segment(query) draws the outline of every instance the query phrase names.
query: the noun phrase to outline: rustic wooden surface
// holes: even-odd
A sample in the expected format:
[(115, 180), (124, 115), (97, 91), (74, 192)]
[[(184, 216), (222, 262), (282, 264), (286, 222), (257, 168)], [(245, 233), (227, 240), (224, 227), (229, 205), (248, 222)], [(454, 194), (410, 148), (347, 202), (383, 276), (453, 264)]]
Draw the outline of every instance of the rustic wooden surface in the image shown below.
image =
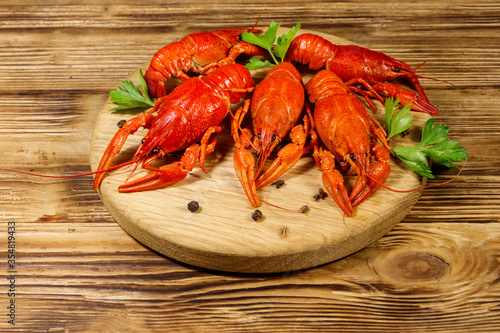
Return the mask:
[[(95, 120), (108, 95), (129, 73), (146, 61), (175, 34), (235, 26), (251, 26), (258, 13), (265, 7), (261, 20), (262, 27), (274, 20), (288, 27), (299, 21), (304, 27), (332, 34), (389, 54), (414, 66), (426, 61), (424, 75), (450, 81), (453, 85), (426, 79), (423, 83), (430, 99), (441, 109), (436, 121), (450, 125), (450, 136), (465, 146), (471, 156), (461, 177), (445, 186), (425, 190), (410, 214), (384, 238), (342, 260), (309, 270), (270, 275), (244, 275), (215, 272), (184, 265), (149, 250), (127, 235), (115, 222), (92, 188), (92, 177), (50, 179), (0, 172), (1, 265), (0, 294), (0, 331), (37, 332), (93, 332), (106, 331), (191, 332), (234, 331), (267, 332), (271, 330), (313, 332), (401, 332), (491, 332), (500, 330), (499, 252), (500, 248), (500, 148), (499, 129), (500, 45), (499, 33), (500, 7), (497, 1), (443, 1), (395, 2), (377, 1), (333, 2), (328, 1), (242, 2), (197, 1), (183, 2), (149, 1), (146, 6), (133, 1), (50, 1), (36, 2), (5, 0), (0, 5), (0, 113), (1, 167), (63, 175), (90, 171), (88, 156), (90, 137)], [(7, 240), (7, 221), (16, 222), (16, 326), (8, 325)], [(451, 178), (457, 171), (434, 167), (436, 179), (428, 181), (433, 185)]]

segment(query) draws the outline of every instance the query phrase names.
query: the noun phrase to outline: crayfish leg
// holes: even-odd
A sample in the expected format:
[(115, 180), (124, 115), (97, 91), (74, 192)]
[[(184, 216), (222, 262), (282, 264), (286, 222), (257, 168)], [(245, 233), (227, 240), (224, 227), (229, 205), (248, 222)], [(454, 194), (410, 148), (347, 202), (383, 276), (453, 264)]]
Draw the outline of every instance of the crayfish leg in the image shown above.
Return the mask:
[[(354, 78), (356, 79), (352, 79), (345, 83), (346, 86), (353, 92), (355, 92), (361, 95), (369, 105), (371, 109), (372, 109), (374, 114), (376, 113), (376, 109), (373, 103), (370, 99), (370, 97), (376, 98), (378, 100), (384, 104), (384, 100), (374, 89), (367, 81), (361, 78)], [(363, 90), (355, 86), (357, 84), (361, 84), (368, 90)]]

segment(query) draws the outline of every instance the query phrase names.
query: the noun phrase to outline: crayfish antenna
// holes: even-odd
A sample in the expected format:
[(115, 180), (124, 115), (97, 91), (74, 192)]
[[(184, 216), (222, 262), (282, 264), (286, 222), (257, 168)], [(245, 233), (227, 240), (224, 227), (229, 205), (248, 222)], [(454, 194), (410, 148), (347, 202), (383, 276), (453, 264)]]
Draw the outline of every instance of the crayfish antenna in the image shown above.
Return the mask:
[[(422, 76), (417, 74), (415, 75), (419, 78), (427, 79), (435, 81), (443, 82), (449, 84), (453, 86), (455, 86), (454, 84), (448, 81), (440, 79), (438, 79), (430, 77)], [(424, 61), (424, 62), (414, 68), (413, 70), (416, 72), (417, 70), (418, 69), (426, 63), (428, 61)]]
[(260, 13), (256, 21), (252, 27), (249, 32), (259, 32), (262, 30), (258, 29), (255, 29), (255, 28), (257, 25), (261, 17), (261, 16), (266, 9), (264, 8)]
[(302, 212), (289, 209), (276, 205), (270, 203), (263, 200), (259, 198), (260, 202), (261, 202), (270, 206), (274, 208), (276, 208), (285, 211), (294, 213), (303, 214)]
[(28, 175), (37, 177), (50, 178), (73, 178), (85, 176), (94, 175), (110, 171), (124, 167), (134, 163), (135, 161), (132, 160), (115, 166), (100, 170), (85, 173), (70, 175), (46, 175), (23, 171), (11, 169), (4, 168), (0, 168), (0, 171), (10, 172), (15, 173)]
[[(15, 173), (44, 178), (51, 178), (55, 179), (60, 178), (73, 178), (85, 176), (95, 175), (99, 175), (109, 171), (115, 170), (135, 163), (132, 159), (131, 161), (125, 162), (121, 164), (103, 169), (91, 172), (84, 173), (71, 175), (46, 175), (23, 171), (4, 168), (0, 168), (0, 171), (12, 172)], [(97, 190), (98, 186), (94, 186), (94, 190)]]
[(458, 173), (450, 179), (444, 182), (438, 184), (428, 185), (408, 190), (397, 190), (389, 187), (379, 182), (375, 179), (369, 176), (370, 179), (382, 187), (390, 191), (398, 193), (408, 193), (425, 189), (445, 185), (453, 181), (460, 176), (465, 167), (466, 163), (467, 160), (464, 160), (464, 162)]

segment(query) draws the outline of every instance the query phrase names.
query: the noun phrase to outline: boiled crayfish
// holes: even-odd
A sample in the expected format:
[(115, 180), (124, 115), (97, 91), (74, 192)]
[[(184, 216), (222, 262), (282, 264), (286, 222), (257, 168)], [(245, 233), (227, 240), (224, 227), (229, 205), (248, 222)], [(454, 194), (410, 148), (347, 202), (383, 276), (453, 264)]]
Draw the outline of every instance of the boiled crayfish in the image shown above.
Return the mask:
[[(234, 64), (218, 68), (206, 76), (191, 78), (174, 89), (169, 95), (159, 98), (151, 110), (126, 122), (117, 132), (109, 144), (102, 157), (97, 170), (97, 175), (94, 180), (94, 189), (98, 188), (108, 167), (119, 152), (128, 137), (142, 127), (149, 130), (129, 164), (134, 163), (152, 172), (141, 178), (127, 182), (119, 187), (119, 192), (132, 192), (156, 189), (168, 186), (185, 178), (188, 172), (194, 168), (197, 162), (204, 171), (204, 162), (207, 155), (214, 150), (217, 140), (216, 134), (224, 130), (220, 124), (230, 109), (230, 104), (236, 103), (249, 92), (253, 90), (255, 84), (249, 71), (241, 65)], [(169, 153), (175, 152), (186, 149), (181, 161), (156, 168), (148, 165), (153, 161)]]
[(234, 63), (236, 58), (243, 53), (250, 55), (266, 55), (268, 52), (259, 47), (240, 40), (240, 37), (243, 32), (260, 32), (260, 29), (232, 28), (218, 30), (197, 32), (188, 35), (177, 41), (165, 46), (154, 55), (144, 76), (146, 80), (150, 94), (155, 97), (161, 97), (167, 94), (164, 82), (173, 76), (185, 81), (189, 79), (187, 72), (191, 71), (199, 74), (218, 66)]
[[(279, 64), (271, 69), (255, 90), (250, 105), (249, 101), (237, 111), (232, 122), (232, 133), (236, 146), (234, 154), (234, 167), (241, 184), (249, 200), (254, 207), (259, 207), (259, 200), (256, 190), (272, 182), (295, 165), (302, 155), (314, 146), (314, 138), (307, 147), (306, 141), (311, 132), (311, 126), (312, 116), (304, 115), (304, 124), (295, 125), (303, 113), (305, 97), (301, 75), (291, 63), (285, 62)], [(286, 139), (289, 134), (292, 142), (280, 149), (275, 159), (265, 172), (259, 174), (271, 153), (279, 143)], [(253, 130), (246, 128), (240, 132), (240, 125), (250, 107), (252, 116)], [(258, 152), (257, 172), (255, 159), (250, 150), (251, 146)]]
[[(438, 109), (430, 103), (420, 83), (414, 69), (407, 64), (382, 53), (354, 45), (336, 45), (318, 35), (306, 33), (295, 37), (291, 44), (286, 56), (287, 61), (309, 64), (309, 69), (317, 69), (326, 68), (336, 73), (342, 81), (350, 85), (359, 80), (365, 80), (376, 92), (400, 99), (401, 104), (407, 104), (411, 101), (413, 110), (425, 112), (434, 115), (438, 115)], [(420, 95), (414, 92), (387, 81), (400, 77), (406, 77)], [(373, 94), (366, 91), (367, 96)]]
[[(323, 183), (332, 197), (347, 216), (352, 216), (354, 207), (362, 202), (380, 188), (390, 174), (390, 151), (387, 145), (386, 134), (379, 123), (372, 116), (368, 115), (364, 106), (352, 93), (350, 88), (333, 72), (329, 70), (321, 70), (310, 79), (305, 86), (310, 102), (315, 103), (314, 112), (314, 119), (316, 131), (325, 147), (315, 146), (313, 155), (317, 165), (322, 172)], [(350, 194), (347, 193), (343, 174), (357, 173), (354, 186)]]

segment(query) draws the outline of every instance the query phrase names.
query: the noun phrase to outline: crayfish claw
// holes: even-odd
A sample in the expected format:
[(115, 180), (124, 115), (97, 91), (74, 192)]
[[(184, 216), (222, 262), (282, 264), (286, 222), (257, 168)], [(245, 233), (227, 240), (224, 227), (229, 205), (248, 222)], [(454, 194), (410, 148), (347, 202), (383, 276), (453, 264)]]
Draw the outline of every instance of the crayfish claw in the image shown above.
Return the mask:
[[(118, 188), (119, 192), (124, 193), (135, 192), (158, 189), (166, 187), (176, 183), (184, 179), (187, 175), (195, 166), (199, 158), (199, 153), (200, 147), (195, 144), (186, 149), (181, 161), (166, 165), (156, 168), (148, 167), (146, 162), (143, 164), (143, 168), (153, 171), (148, 174), (138, 179), (127, 182)], [(149, 160), (148, 163), (152, 161), (153, 160)]]
[(428, 100), (417, 95), (412, 101), (408, 101), (412, 103), (412, 107), (411, 108), (416, 111), (419, 111), (427, 113), (433, 115), (438, 115), (439, 111), (435, 106), (431, 104)]
[(243, 129), (241, 134), (239, 137), (235, 132), (233, 135), (235, 139), (236, 146), (233, 159), (235, 171), (238, 178), (245, 193), (253, 207), (259, 207), (260, 204), (256, 189), (255, 180), (255, 159), (250, 150), (250, 144), (247, 138), (251, 138), (253, 134), (251, 130), (247, 129)]
[[(255, 180), (254, 168), (248, 166), (245, 162), (239, 161), (236, 155), (234, 159), (235, 169), (237, 176), (246, 195), (253, 207), (257, 208), (260, 204), (256, 189)], [(246, 158), (241, 155), (248, 155), (245, 152), (240, 152), (244, 154), (240, 155), (243, 161)], [(238, 154), (235, 151), (235, 155)], [(248, 152), (250, 155), (252, 153)]]
[[(258, 177), (257, 182), (257, 189), (261, 188), (277, 179), (278, 178), (294, 166), (299, 160), (306, 150), (304, 148), (307, 137), (306, 129), (301, 125), (297, 125), (291, 130), (290, 137), (292, 141), (280, 150), (277, 157), (265, 172)], [(263, 162), (266, 160), (271, 150), (268, 150), (263, 157)]]
[(133, 134), (141, 127), (148, 128), (153, 118), (150, 114), (146, 113), (129, 120), (118, 130), (104, 152), (97, 169), (98, 173), (95, 175), (93, 186), (95, 191), (98, 188), (103, 178), (106, 171), (111, 164), (114, 158), (121, 150), (123, 146), (129, 135)]
[(389, 162), (390, 158), (389, 152), (383, 145), (377, 145), (373, 150), (376, 161), (372, 164), (370, 168), (355, 186), (351, 193), (350, 198), (353, 207), (358, 205), (372, 195), (381, 187), (388, 177), (390, 173), (390, 166)]
[(176, 163), (160, 167), (157, 171), (153, 171), (146, 175), (140, 178), (126, 183), (118, 187), (118, 191), (121, 193), (126, 193), (135, 192), (158, 189), (166, 187), (176, 183), (185, 178), (188, 174), (188, 170), (182, 167), (181, 162)]
[(334, 169), (328, 170), (323, 170), (323, 177), (322, 175), (323, 182), (328, 192), (332, 197), (345, 214), (350, 217), (353, 213), (353, 207), (350, 200), (346, 189), (343, 183), (344, 179), (338, 170)]
[(340, 172), (336, 168), (335, 158), (330, 151), (324, 150), (319, 150), (316, 145), (313, 155), (321, 171), (322, 169), (322, 181), (328, 192), (337, 204), (347, 216), (352, 216), (353, 212), (353, 208), (346, 189), (344, 185), (344, 179)]
[(411, 109), (417, 111), (424, 112), (432, 115), (436, 115), (440, 112), (435, 106), (430, 103), (427, 97), (419, 95), (413, 91), (399, 87), (398, 85), (388, 82), (382, 82), (374, 85), (373, 88), (376, 91), (382, 94), (393, 97), (395, 99), (399, 99), (401, 105), (406, 105), (411, 103)]

